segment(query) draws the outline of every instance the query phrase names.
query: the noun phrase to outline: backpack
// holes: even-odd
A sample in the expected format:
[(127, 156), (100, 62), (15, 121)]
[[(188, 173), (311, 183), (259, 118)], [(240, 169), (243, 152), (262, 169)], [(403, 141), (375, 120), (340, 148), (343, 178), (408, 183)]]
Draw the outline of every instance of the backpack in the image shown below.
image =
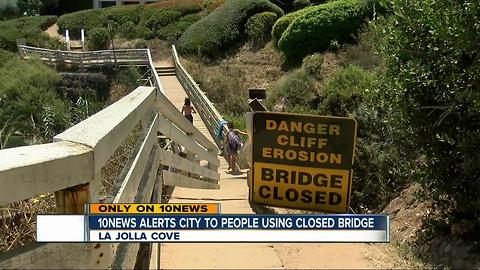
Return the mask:
[(239, 136), (233, 131), (229, 131), (228, 135), (227, 136), (228, 145), (231, 150), (235, 151), (239, 148), (241, 147), (241, 142)]

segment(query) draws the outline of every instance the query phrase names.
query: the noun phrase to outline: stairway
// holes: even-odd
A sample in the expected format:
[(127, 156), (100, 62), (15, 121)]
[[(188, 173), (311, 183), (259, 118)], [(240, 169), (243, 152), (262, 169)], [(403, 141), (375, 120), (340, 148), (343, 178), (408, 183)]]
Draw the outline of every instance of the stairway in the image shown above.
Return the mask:
[(171, 66), (172, 67), (155, 67), (156, 70), (158, 74), (158, 76), (176, 76), (175, 67)]

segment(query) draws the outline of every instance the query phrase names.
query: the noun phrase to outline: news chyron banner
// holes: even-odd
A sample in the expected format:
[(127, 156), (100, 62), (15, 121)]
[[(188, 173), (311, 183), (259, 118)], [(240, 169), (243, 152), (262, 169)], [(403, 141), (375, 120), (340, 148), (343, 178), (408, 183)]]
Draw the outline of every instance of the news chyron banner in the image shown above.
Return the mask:
[(302, 209), (308, 209), (334, 213), (346, 213), (349, 206), (356, 135), (356, 121), (351, 118), (305, 115), (268, 112), (254, 112), (252, 118), (252, 131), (251, 149), (252, 157), (250, 187), (250, 200), (257, 203), (274, 206)]
[(160, 242), (203, 243), (222, 242), (226, 243), (253, 242), (261, 243), (282, 242), (389, 242), (389, 215), (350, 215), (346, 214), (310, 215), (267, 215), (245, 214), (220, 214), (220, 204), (197, 203), (199, 204), (88, 204), (84, 215), (37, 215), (37, 242)]

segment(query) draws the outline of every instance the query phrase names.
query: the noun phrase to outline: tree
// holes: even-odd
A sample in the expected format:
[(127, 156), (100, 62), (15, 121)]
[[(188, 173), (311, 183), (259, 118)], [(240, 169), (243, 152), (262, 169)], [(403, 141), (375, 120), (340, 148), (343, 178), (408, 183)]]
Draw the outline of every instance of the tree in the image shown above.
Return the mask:
[(40, 0), (18, 0), (17, 2), (17, 6), (21, 12), (27, 15), (32, 16), (38, 14), (42, 5), (42, 1)]
[(445, 203), (446, 210), (455, 208), (457, 217), (468, 217), (478, 219), (480, 215), (480, 154), (480, 79), (480, 51), (478, 35), (480, 31), (480, 1), (445, 1), (427, 0), (423, 1), (391, 0), (390, 7), (392, 15), (388, 20), (385, 28), (380, 27), (380, 34), (385, 38), (379, 47), (384, 53), (387, 66), (387, 75), (389, 86), (385, 88), (387, 95), (406, 121), (405, 131), (412, 130), (416, 136), (413, 142), (421, 155), (425, 160), (425, 167), (420, 178), (420, 182), (439, 204)]

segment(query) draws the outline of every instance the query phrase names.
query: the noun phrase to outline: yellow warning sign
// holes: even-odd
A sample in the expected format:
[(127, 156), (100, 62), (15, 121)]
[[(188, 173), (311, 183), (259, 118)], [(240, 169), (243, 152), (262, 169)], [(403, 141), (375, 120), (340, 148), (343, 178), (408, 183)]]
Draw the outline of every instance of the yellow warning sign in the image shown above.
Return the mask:
[(274, 206), (316, 210), (339, 213), (347, 212), (349, 204), (356, 131), (356, 120), (349, 118), (265, 112), (257, 112), (253, 114), (251, 151), (252, 155), (250, 193), (250, 199), (254, 202)]

